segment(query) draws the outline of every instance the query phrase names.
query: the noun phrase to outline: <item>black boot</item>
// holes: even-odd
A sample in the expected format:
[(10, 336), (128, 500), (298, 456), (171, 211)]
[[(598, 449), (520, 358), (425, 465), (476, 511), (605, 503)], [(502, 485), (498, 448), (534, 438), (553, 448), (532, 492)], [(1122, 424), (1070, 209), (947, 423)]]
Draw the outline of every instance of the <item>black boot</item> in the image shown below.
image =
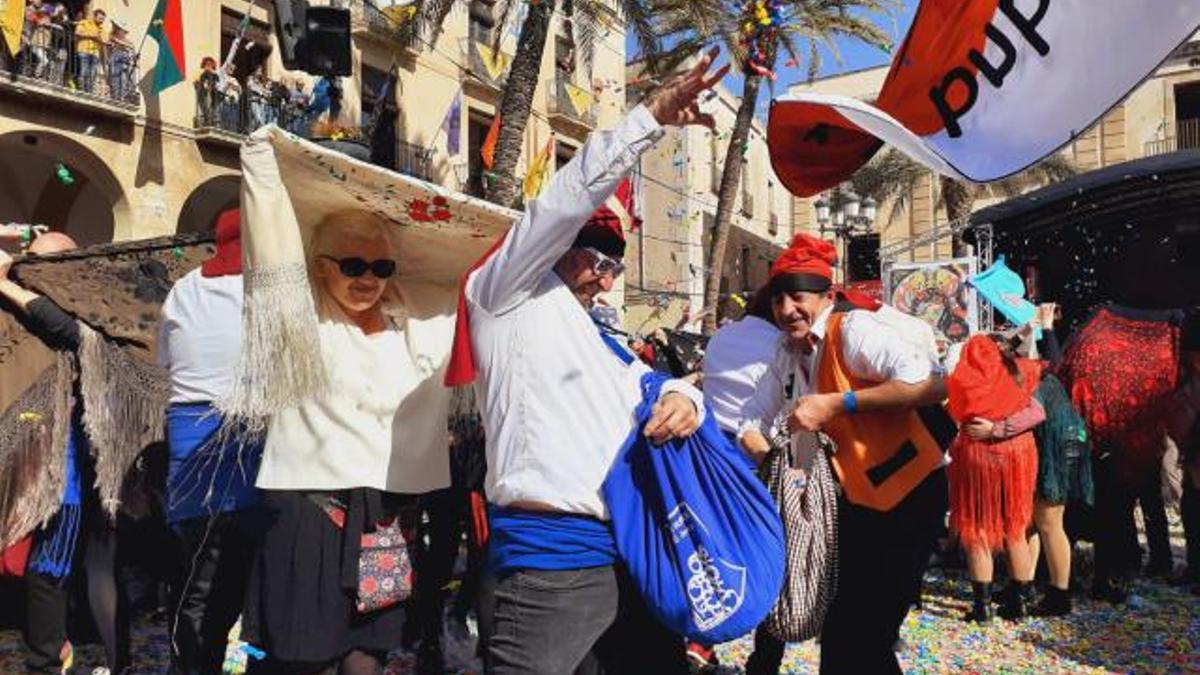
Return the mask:
[(974, 598), (972, 608), (964, 617), (965, 621), (980, 623), (986, 623), (991, 621), (994, 617), (994, 612), (991, 603), (991, 584), (987, 582), (972, 582), (972, 589)]
[(1072, 611), (1072, 601), (1068, 590), (1059, 589), (1052, 586), (1048, 586), (1041, 602), (1036, 609), (1035, 614), (1042, 616), (1060, 617), (1069, 615)]
[(1012, 593), (1006, 597), (1004, 602), (999, 611), (999, 615), (1003, 618), (1014, 621), (1026, 618), (1029, 614), (1029, 608), (1033, 604), (1034, 592), (1031, 582), (1018, 582), (1014, 580), (1009, 585), (1013, 586)]

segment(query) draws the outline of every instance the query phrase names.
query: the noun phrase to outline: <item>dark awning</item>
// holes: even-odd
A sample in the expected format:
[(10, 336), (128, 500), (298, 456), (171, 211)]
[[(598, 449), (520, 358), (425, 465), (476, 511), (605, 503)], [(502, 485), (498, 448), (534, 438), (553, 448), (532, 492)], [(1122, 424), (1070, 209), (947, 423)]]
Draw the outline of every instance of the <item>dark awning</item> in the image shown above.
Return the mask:
[(1033, 232), (1079, 222), (1135, 217), (1139, 219), (1156, 218), (1200, 210), (1200, 149), (1190, 149), (1126, 162), (1086, 173), (1065, 181), (1059, 182), (978, 211), (971, 216), (971, 225), (992, 224), (995, 228), (1012, 234)]

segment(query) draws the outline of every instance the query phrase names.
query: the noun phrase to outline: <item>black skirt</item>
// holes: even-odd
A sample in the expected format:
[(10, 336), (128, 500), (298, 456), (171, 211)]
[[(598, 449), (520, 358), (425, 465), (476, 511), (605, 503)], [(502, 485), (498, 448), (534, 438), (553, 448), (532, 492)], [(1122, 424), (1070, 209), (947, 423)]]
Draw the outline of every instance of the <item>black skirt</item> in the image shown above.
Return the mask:
[(243, 617), (242, 639), (266, 652), (268, 658), (283, 661), (323, 662), (335, 660), (355, 649), (381, 654), (399, 646), (404, 620), (403, 603), (368, 614), (357, 613), (354, 592), (344, 588), (341, 565), (345, 534), (305, 492), (268, 490), (263, 492), (267, 526), (250, 574)]

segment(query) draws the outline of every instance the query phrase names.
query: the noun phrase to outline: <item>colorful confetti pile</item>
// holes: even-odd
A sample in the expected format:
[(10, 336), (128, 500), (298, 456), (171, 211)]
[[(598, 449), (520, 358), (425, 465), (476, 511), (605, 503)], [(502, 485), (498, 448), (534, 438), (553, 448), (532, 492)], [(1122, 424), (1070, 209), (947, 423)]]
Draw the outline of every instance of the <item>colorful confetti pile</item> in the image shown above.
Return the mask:
[[(922, 608), (910, 614), (901, 632), (905, 645), (899, 656), (906, 673), (920, 674), (945, 673), (974, 674), (1131, 673), (1157, 675), (1200, 673), (1200, 599), (1184, 587), (1176, 587), (1163, 582), (1138, 580), (1125, 607), (1116, 607), (1075, 595), (1075, 611), (1069, 618), (1033, 618), (1015, 623), (999, 620), (983, 627), (960, 620), (970, 603), (968, 585), (958, 572), (932, 571), (927, 575)], [(169, 647), (162, 620), (141, 619), (134, 626), (133, 645), (138, 675), (165, 672)], [(472, 655), (473, 642), (468, 635), (447, 633), (445, 645), (449, 670), (457, 675), (475, 675), (483, 671)], [(18, 675), (25, 674), (19, 630), (0, 630), (0, 673)], [(820, 647), (813, 641), (788, 647), (781, 673), (816, 673)], [(751, 636), (717, 647), (722, 665), (717, 675), (739, 674), (754, 645)], [(74, 673), (88, 673), (103, 660), (103, 650), (93, 644), (77, 649)], [(415, 655), (399, 650), (392, 654), (384, 675), (407, 675), (414, 672)], [(235, 675), (243, 673), (247, 655), (240, 642), (231, 644), (225, 672)], [(1172, 542), (1178, 560), (1182, 560), (1182, 533), (1177, 515), (1171, 513)], [(1091, 546), (1077, 546), (1080, 567), (1087, 577), (1090, 568)]]

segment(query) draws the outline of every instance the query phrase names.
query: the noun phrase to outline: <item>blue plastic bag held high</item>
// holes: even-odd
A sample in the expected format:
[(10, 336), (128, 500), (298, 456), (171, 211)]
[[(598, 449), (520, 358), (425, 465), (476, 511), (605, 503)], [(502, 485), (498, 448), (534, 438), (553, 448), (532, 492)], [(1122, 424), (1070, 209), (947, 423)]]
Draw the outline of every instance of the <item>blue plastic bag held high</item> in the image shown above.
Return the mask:
[(669, 629), (692, 640), (710, 644), (732, 640), (753, 630), (767, 615), (775, 603), (782, 584), (785, 565), (785, 547), (780, 515), (766, 488), (748, 468), (740, 453), (719, 430), (710, 414), (695, 435), (656, 447), (641, 433), (667, 376), (650, 372), (642, 378), (643, 401), (636, 412), (638, 425), (623, 447), (603, 486), (618, 551), (651, 611)]

